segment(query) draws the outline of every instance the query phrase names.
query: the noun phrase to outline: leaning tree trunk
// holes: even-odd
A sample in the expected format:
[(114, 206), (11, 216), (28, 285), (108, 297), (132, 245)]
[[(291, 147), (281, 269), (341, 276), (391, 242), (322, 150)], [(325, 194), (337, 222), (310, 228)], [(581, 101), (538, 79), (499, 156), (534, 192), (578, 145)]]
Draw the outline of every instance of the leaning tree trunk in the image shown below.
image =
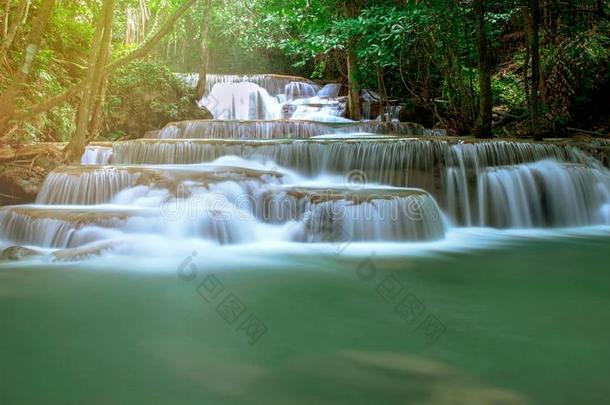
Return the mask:
[(212, 9), (212, 0), (206, 0), (204, 6), (205, 7), (201, 24), (201, 33), (202, 37), (201, 48), (201, 56), (198, 82), (196, 88), (196, 92), (197, 100), (200, 100), (204, 95), (206, 91), (209, 60), (209, 37)]
[(92, 46), (90, 51), (89, 64), (86, 77), (86, 84), (83, 90), (77, 114), (77, 126), (71, 140), (66, 149), (68, 159), (71, 161), (78, 161), (83, 154), (87, 141), (87, 133), (91, 125), (91, 122), (95, 112), (95, 106), (104, 78), (104, 68), (107, 62), (111, 38), (112, 20), (115, 0), (105, 0), (95, 30)]
[(0, 97), (0, 137), (6, 132), (10, 126), (9, 118), (13, 115), (16, 110), (16, 100), (27, 86), (27, 81), (34, 61), (37, 55), (44, 32), (50, 19), (55, 2), (55, 0), (49, 0), (42, 2), (38, 13), (32, 22), (32, 30), (29, 36), (24, 54), (24, 62), (13, 78), (11, 83)]
[(476, 23), (476, 41), (478, 56), (479, 82), (480, 93), (479, 104), (479, 112), (474, 132), (477, 138), (487, 138), (492, 137), (492, 107), (491, 70), (489, 54), (489, 42), (486, 34), (485, 11), (485, 7), (484, 0), (476, 0), (475, 5)]
[[(347, 48), (347, 65), (348, 87), (348, 115), (351, 120), (361, 120), (361, 114), (360, 93), (361, 95), (360, 80), (358, 70), (357, 58), (355, 52), (355, 38), (350, 38)], [(356, 0), (346, 0), (346, 16), (349, 18), (355, 18), (358, 14), (358, 5)]]

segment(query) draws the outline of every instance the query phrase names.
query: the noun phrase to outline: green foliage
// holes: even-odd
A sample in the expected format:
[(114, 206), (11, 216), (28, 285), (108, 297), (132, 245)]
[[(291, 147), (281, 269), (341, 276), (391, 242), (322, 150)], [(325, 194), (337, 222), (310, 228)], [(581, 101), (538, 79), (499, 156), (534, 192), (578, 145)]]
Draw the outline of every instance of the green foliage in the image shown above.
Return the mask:
[(145, 131), (160, 128), (169, 122), (201, 117), (196, 116), (197, 112), (193, 107), (193, 90), (189, 88), (170, 70), (165, 66), (147, 61), (141, 61), (129, 65), (115, 72), (109, 80), (105, 111), (107, 130), (114, 138), (125, 135), (134, 136), (141, 136)]
[[(346, 50), (354, 50), (363, 87), (376, 90), (378, 69), (383, 73), (385, 85), (390, 97), (426, 110), (455, 133), (469, 133), (478, 115), (478, 57), (475, 42), (475, 21), (472, 1), (429, 0), (212, 0), (213, 11), (209, 42), (211, 73), (279, 73), (309, 76), (316, 79), (347, 81)], [(603, 18), (598, 16), (597, 2), (593, 0), (576, 0), (569, 2), (542, 2), (545, 14), (542, 30), (544, 104), (541, 111), (547, 127), (558, 128), (576, 120), (592, 123), (595, 117), (607, 116), (605, 95), (610, 89), (610, 8), (602, 3)], [(168, 121), (195, 117), (190, 91), (171, 71), (194, 72), (199, 68), (204, 0), (200, 2), (185, 15), (147, 61), (133, 64), (112, 75), (108, 88), (102, 130), (110, 139), (139, 135), (145, 130), (159, 127)], [(95, 24), (99, 16), (102, 0), (84, 1), (57, 1), (27, 88), (17, 104), (22, 107), (40, 102), (65, 90), (84, 76)], [(486, 1), (487, 36), (491, 46), (493, 73), (492, 86), (495, 106), (519, 116), (527, 111), (526, 80), (531, 71), (523, 72), (525, 47), (523, 0)], [(183, 4), (185, 0), (117, 0), (113, 24), (112, 52), (114, 60), (132, 51), (153, 34), (170, 14)], [(68, 140), (73, 130), (77, 99), (20, 126), (17, 135), (26, 140)], [(44, 0), (33, 0), (29, 16), (9, 50), (5, 63), (0, 66), (0, 92), (7, 87), (24, 58), (25, 42), (35, 14)], [(15, 17), (19, 2), (12, 1), (8, 21)]]
[(519, 77), (512, 72), (508, 72), (500, 75), (498, 75), (492, 79), (492, 87), (494, 98), (498, 104), (507, 106), (508, 110), (512, 112), (520, 112), (524, 111), (527, 104), (522, 77)]

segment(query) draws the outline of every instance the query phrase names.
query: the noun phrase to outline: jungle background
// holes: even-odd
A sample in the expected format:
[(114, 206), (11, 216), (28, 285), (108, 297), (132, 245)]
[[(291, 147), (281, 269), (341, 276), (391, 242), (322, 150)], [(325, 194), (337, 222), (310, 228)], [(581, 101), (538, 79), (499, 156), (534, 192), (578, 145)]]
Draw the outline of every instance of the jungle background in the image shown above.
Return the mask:
[[(112, 0), (107, 64), (138, 52), (138, 56), (111, 71), (101, 71), (101, 82), (92, 98), (74, 86), (85, 80), (95, 65), (91, 55), (108, 0), (4, 0), (0, 10), (0, 77), (2, 142), (14, 145), (35, 142), (69, 142), (77, 131), (79, 107), (94, 100), (86, 140), (114, 140), (141, 136), (145, 131), (163, 126), (168, 121), (205, 117), (205, 113), (193, 108), (194, 90), (185, 85), (173, 72), (197, 72), (205, 59), (207, 72), (239, 74), (268, 73), (299, 75), (323, 82), (334, 81), (356, 86), (353, 90), (371, 89), (382, 95), (387, 103), (404, 104), (404, 118), (431, 127), (445, 127), (451, 135), (512, 136), (569, 136), (576, 128), (596, 134), (608, 133), (610, 104), (605, 100), (610, 91), (610, 6), (603, 0), (356, 0), (245, 0)], [(35, 36), (40, 36), (36, 54), (28, 56), (28, 47)], [(31, 68), (27, 75), (20, 74), (31, 56)], [(48, 101), (69, 91), (56, 104)]]

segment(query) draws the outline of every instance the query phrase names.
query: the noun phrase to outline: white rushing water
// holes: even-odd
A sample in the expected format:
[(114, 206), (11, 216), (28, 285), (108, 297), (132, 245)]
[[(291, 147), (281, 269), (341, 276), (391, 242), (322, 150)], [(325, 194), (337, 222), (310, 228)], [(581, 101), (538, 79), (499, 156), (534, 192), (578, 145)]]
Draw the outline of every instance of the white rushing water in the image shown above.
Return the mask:
[[(200, 101), (201, 105), (208, 109), (217, 120), (275, 120), (280, 119), (303, 120), (322, 122), (353, 122), (343, 117), (345, 111), (345, 100), (338, 97), (339, 86), (326, 86), (321, 89), (311, 82), (294, 80), (286, 82), (291, 78), (267, 76), (213, 76), (208, 78), (208, 91)], [(195, 79), (187, 79), (188, 83)]]
[[(322, 89), (311, 81), (295, 77), (272, 75), (239, 76), (235, 75), (207, 75), (206, 92), (200, 103), (210, 111), (216, 120), (268, 120), (279, 119), (312, 120), (323, 122), (350, 122), (342, 117), (345, 110), (345, 102), (338, 100), (338, 86), (326, 86)], [(181, 75), (184, 81), (193, 87), (197, 83), (198, 75)]]
[[(50, 260), (75, 260), (102, 255), (169, 255), (196, 247), (215, 252), (213, 246), (224, 245), (223, 249), (271, 251), (277, 246), (286, 251), (319, 248), (323, 251), (349, 252), (355, 246), (373, 246), (404, 252), (461, 249), (465, 243), (457, 234), (479, 241), (501, 239), (517, 229), (530, 229), (533, 234), (562, 234), (553, 228), (590, 229), (597, 231), (610, 224), (610, 172), (585, 153), (570, 146), (528, 142), (490, 141), (468, 143), (436, 137), (443, 132), (426, 130), (416, 125), (391, 122), (341, 122), (341, 104), (336, 102), (340, 86), (326, 86), (321, 89), (309, 82), (288, 77), (250, 76), (212, 76), (207, 79), (212, 87), (203, 102), (222, 120), (173, 122), (147, 139), (114, 143), (112, 147), (95, 145), (87, 147), (80, 166), (60, 167), (48, 175), (34, 205), (0, 207), (0, 245), (24, 245), (52, 255)], [(281, 119), (288, 105), (294, 107), (291, 120)], [(327, 122), (311, 121), (322, 115)]]
[(81, 164), (85, 165), (90, 164), (98, 164), (96, 165), (104, 164), (108, 164), (110, 160), (112, 153), (112, 147), (91, 145), (86, 148), (81, 160)]

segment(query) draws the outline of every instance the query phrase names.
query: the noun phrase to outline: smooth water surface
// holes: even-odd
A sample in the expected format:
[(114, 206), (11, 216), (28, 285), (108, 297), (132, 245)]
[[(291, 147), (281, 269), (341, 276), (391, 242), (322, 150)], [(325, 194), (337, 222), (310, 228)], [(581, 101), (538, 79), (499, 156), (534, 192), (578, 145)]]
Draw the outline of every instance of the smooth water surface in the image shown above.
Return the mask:
[[(314, 247), (243, 253), (231, 257), (221, 248), (194, 256), (179, 256), (152, 270), (143, 265), (108, 261), (108, 267), (88, 263), (57, 265), (5, 265), (0, 268), (0, 359), (0, 404), (148, 403), (211, 404), (271, 403), (285, 404), (424, 403), (544, 403), (549, 404), (606, 403), (610, 397), (610, 325), (610, 235), (602, 232), (590, 236), (536, 237), (512, 236), (489, 248), (452, 253), (448, 250), (421, 256), (383, 253), (372, 244), (320, 252)], [(258, 320), (258, 329), (250, 328), (252, 319)]]

